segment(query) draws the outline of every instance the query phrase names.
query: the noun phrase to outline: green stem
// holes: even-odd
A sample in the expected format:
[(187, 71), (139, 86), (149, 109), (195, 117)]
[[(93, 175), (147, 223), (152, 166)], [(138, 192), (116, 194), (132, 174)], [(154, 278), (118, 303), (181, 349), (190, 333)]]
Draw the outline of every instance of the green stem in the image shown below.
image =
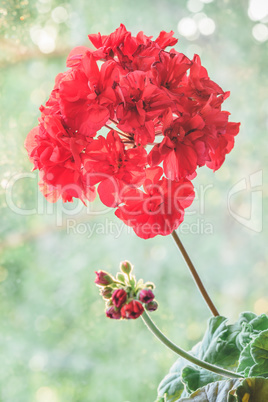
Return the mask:
[(172, 236), (182, 255), (186, 263), (189, 268), (195, 282), (207, 305), (211, 311), (214, 316), (219, 316), (219, 313), (212, 301), (205, 288), (193, 264), (181, 241), (175, 231), (172, 231)]
[(242, 378), (242, 376), (214, 365), (208, 363), (204, 361), (200, 360), (193, 356), (188, 353), (170, 341), (159, 329), (154, 323), (146, 312), (145, 310), (141, 316), (141, 317), (146, 325), (153, 334), (164, 344), (170, 349), (183, 358), (187, 360), (196, 365), (220, 375), (231, 378)]

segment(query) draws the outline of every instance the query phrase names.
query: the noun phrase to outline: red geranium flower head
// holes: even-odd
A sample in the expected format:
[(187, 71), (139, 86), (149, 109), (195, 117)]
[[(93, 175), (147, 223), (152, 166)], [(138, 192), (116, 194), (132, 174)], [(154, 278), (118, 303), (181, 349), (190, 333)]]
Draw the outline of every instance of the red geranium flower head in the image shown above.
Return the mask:
[(162, 31), (155, 40), (141, 31), (134, 37), (122, 23), (111, 35), (92, 34), (88, 36), (96, 50), (81, 46), (72, 50), (67, 59), (68, 71), (58, 74), (54, 87), (46, 104), (40, 108), (41, 114), (38, 127), (30, 132), (25, 143), (31, 161), (40, 172), (40, 189), (48, 200), (54, 202), (61, 197), (64, 202), (79, 198), (84, 202), (94, 200), (96, 184), (101, 201), (107, 206), (116, 208), (116, 215), (135, 230), (138, 236), (147, 239), (158, 234), (167, 235), (179, 226), (184, 217), (184, 210), (192, 202), (194, 195), (193, 187), (190, 181), (197, 175), (197, 168), (205, 165), (214, 170), (219, 168), (234, 145), (234, 139), (239, 130), (239, 123), (229, 122), (229, 112), (222, 110), (222, 103), (230, 95), (210, 78), (198, 55), (191, 59), (174, 49), (166, 50), (167, 46), (174, 46), (177, 41), (171, 32)]

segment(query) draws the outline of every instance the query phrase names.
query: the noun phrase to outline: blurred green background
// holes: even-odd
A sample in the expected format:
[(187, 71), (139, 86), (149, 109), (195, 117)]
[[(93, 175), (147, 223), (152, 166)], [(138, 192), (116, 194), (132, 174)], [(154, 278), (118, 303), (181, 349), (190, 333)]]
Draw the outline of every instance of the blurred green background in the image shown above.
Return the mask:
[(87, 34), (100, 32), (106, 35), (116, 29), (122, 21), (134, 34), (141, 30), (156, 37), (161, 30), (174, 30), (179, 41), (175, 48), (190, 57), (198, 53), (211, 78), (232, 93), (224, 107), (232, 113), (230, 121), (241, 121), (241, 130), (234, 149), (218, 173), (203, 167), (194, 181), (197, 197), (179, 231), (182, 239), (221, 314), (235, 321), (240, 311), (250, 310), (258, 314), (268, 311), (267, 280), (267, 189), (266, 185), (268, 166), (267, 150), (268, 106), (268, 2), (264, 0), (172, 0), (136, 1), (118, 0), (37, 0), (6, 0), (0, 2), (0, 56), (1, 116), (0, 203), (1, 209), (0, 242), (0, 400), (4, 402), (85, 402), (89, 401), (112, 402), (152, 402), (155, 398), (157, 385), (176, 359), (175, 355), (154, 339), (140, 320), (119, 322), (105, 319), (103, 303), (94, 284), (94, 270), (103, 269), (116, 273), (121, 260), (128, 259), (134, 264), (137, 277), (155, 282), (160, 309), (153, 314), (155, 321), (172, 340), (187, 349), (202, 338), (210, 313), (200, 296), (171, 237), (158, 237), (144, 242), (114, 217), (113, 211), (102, 211), (98, 200), (88, 209), (77, 202), (71, 205), (48, 204), (39, 193), (37, 172), (32, 172), (23, 144), (27, 133), (37, 124), (39, 106), (46, 101), (52, 88), (56, 74), (65, 70), (65, 61), (71, 47), (88, 44)]

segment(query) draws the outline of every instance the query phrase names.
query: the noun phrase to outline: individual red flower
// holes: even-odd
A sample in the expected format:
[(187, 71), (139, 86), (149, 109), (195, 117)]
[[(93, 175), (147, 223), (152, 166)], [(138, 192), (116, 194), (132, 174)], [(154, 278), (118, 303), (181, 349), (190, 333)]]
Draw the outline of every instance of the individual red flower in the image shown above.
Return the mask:
[(135, 300), (133, 300), (127, 304), (124, 305), (121, 309), (121, 314), (122, 318), (129, 319), (135, 319), (139, 317), (144, 311), (144, 309), (142, 305), (139, 301)]
[(72, 201), (73, 197), (79, 198), (84, 202), (86, 199), (92, 201), (95, 197), (95, 188), (92, 186), (85, 186), (82, 177), (82, 172), (81, 155), (87, 143), (84, 139), (80, 136), (67, 129), (58, 115), (47, 115), (44, 111), (39, 126), (30, 131), (26, 139), (25, 144), (30, 159), (34, 165), (34, 169), (39, 169), (40, 173), (40, 188), (44, 195), (49, 201), (54, 202), (61, 197), (65, 203), (67, 201)]
[(121, 312), (114, 307), (115, 306), (111, 306), (107, 308), (106, 312), (105, 312), (107, 317), (113, 319), (120, 319), (121, 317)]
[(113, 88), (114, 84), (118, 81), (119, 77), (115, 62), (111, 60), (103, 64), (100, 70), (92, 53), (88, 52), (82, 58), (78, 67), (71, 69), (61, 81), (59, 87), (59, 101), (63, 118), (72, 129), (76, 130), (81, 134), (88, 136), (94, 136), (99, 129), (107, 122), (109, 118), (113, 118), (114, 114), (114, 106), (116, 103), (116, 95)]
[(116, 132), (112, 130), (108, 133), (107, 138), (100, 136), (89, 144), (86, 149), (83, 158), (84, 169), (86, 173), (85, 176), (88, 182), (92, 185), (101, 182), (98, 187), (98, 191), (101, 200), (106, 206), (114, 207), (118, 205), (120, 201), (120, 193), (126, 184), (139, 186), (143, 183), (145, 176), (145, 167), (147, 160), (147, 153), (143, 147), (131, 148), (127, 149), (123, 141)]
[(187, 95), (192, 97), (196, 101), (201, 102), (199, 103), (205, 102), (208, 100), (211, 94), (218, 95), (224, 94), (224, 93), (221, 87), (209, 78), (207, 71), (201, 64), (201, 61), (199, 56), (195, 54), (193, 59), (188, 81), (189, 85), (189, 90), (187, 91)]
[(125, 38), (130, 35), (130, 32), (128, 32), (123, 24), (120, 24), (120, 27), (115, 30), (115, 32), (114, 32), (109, 35), (93, 34), (88, 35), (88, 37), (92, 44), (98, 49), (100, 48), (107, 57), (113, 57), (115, 52), (118, 47), (121, 47), (124, 42)]
[[(152, 72), (153, 82), (160, 87), (162, 87), (172, 98), (175, 102), (177, 99), (178, 105), (181, 101), (181, 87), (183, 84), (183, 80), (185, 80), (187, 70), (193, 65), (190, 59), (183, 54), (177, 52), (173, 49), (171, 53), (163, 51), (159, 52), (159, 61), (156, 61), (152, 66)], [(178, 99), (175, 97), (179, 94), (180, 95)]]
[(122, 77), (119, 84), (121, 101), (117, 108), (116, 115), (119, 122), (118, 127), (123, 130), (132, 132), (136, 128), (144, 126), (146, 121), (150, 121), (158, 116), (171, 104), (171, 100), (165, 92), (157, 86), (152, 84), (151, 83), (146, 73), (142, 71), (134, 71)]
[(112, 301), (114, 305), (118, 308), (119, 308), (126, 302), (127, 298), (127, 294), (125, 290), (123, 289), (116, 289), (112, 294)]
[(181, 116), (174, 119), (174, 116), (170, 108), (164, 115), (163, 120), (163, 131), (164, 137), (161, 142), (153, 147), (148, 157), (148, 161), (151, 166), (156, 166), (163, 162), (163, 167), (165, 175), (171, 180), (179, 180), (184, 177), (189, 177), (195, 173), (197, 168), (206, 164), (215, 170), (220, 167), (224, 160), (227, 153), (230, 152), (234, 144), (234, 136), (238, 133), (240, 124), (238, 123), (228, 123), (228, 119), (229, 113), (221, 110), (213, 105), (214, 99), (212, 95), (209, 100), (200, 109), (198, 114)]
[(152, 301), (154, 298), (155, 297), (151, 289), (142, 289), (139, 293), (139, 300), (144, 303), (146, 304)]
[(179, 117), (174, 120), (172, 112), (170, 108), (163, 119), (163, 131), (164, 137), (161, 143), (155, 145), (148, 157), (148, 160), (151, 166), (158, 166), (163, 160), (163, 167), (166, 177), (172, 180), (179, 180), (182, 178), (192, 175), (195, 171), (197, 167), (197, 162), (198, 156), (192, 141), (191, 140), (192, 137), (189, 138), (189, 134), (193, 133), (197, 137), (203, 135), (201, 131), (205, 124), (201, 117), (198, 115), (192, 118), (188, 117)]
[(228, 122), (230, 123), (227, 123), (225, 134), (219, 136), (217, 146), (213, 149), (211, 149), (209, 153), (210, 157), (210, 161), (206, 162), (207, 166), (215, 171), (219, 169), (224, 161), (225, 159), (226, 154), (228, 154), (232, 149), (234, 145), (234, 137), (238, 134), (240, 126), (240, 123), (234, 123)]
[(178, 227), (183, 220), (184, 216), (184, 209), (190, 205), (194, 198), (194, 191), (192, 183), (188, 179), (183, 179), (179, 182), (168, 180), (164, 177), (160, 180), (163, 170), (159, 167), (146, 170), (147, 178), (144, 183), (144, 192), (138, 189), (127, 190), (122, 197), (124, 204), (120, 206), (115, 212), (116, 216), (120, 218), (126, 224), (132, 227), (136, 234), (144, 239), (151, 238), (159, 234), (164, 235), (168, 235)]

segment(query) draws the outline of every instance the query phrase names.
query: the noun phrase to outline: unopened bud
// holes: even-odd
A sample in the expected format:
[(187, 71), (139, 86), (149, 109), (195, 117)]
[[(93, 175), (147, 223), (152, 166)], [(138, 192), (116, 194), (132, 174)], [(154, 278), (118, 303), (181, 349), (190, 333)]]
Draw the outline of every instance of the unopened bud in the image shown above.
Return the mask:
[(112, 295), (112, 300), (114, 305), (118, 308), (119, 308), (126, 302), (127, 298), (127, 294), (125, 290), (123, 289), (115, 289)]
[(106, 288), (102, 288), (100, 292), (101, 295), (104, 299), (109, 300), (111, 297), (114, 290), (113, 289), (109, 287), (104, 287)]
[(121, 318), (121, 314), (119, 310), (118, 310), (113, 306), (109, 307), (108, 307), (106, 311), (106, 315), (108, 318), (115, 319), (119, 319)]
[(96, 272), (95, 270), (96, 275), (95, 282), (94, 280), (95, 284), (96, 284), (100, 286), (106, 286), (112, 283), (113, 283), (114, 279), (111, 275), (104, 271), (100, 271)]
[(152, 301), (154, 298), (155, 297), (151, 289), (142, 289), (139, 293), (139, 300), (144, 303), (146, 304)]
[(121, 310), (121, 314), (123, 318), (128, 319), (135, 319), (139, 317), (144, 311), (143, 305), (138, 301), (137, 300), (133, 300), (129, 303), (124, 305)]
[(152, 301), (146, 304), (145, 305), (146, 310), (151, 311), (153, 311), (157, 310), (158, 306), (158, 303), (156, 301)]
[(120, 267), (121, 271), (126, 274), (127, 274), (127, 275), (131, 273), (133, 267), (132, 266), (130, 262), (128, 261), (123, 261), (125, 262), (121, 262)]

